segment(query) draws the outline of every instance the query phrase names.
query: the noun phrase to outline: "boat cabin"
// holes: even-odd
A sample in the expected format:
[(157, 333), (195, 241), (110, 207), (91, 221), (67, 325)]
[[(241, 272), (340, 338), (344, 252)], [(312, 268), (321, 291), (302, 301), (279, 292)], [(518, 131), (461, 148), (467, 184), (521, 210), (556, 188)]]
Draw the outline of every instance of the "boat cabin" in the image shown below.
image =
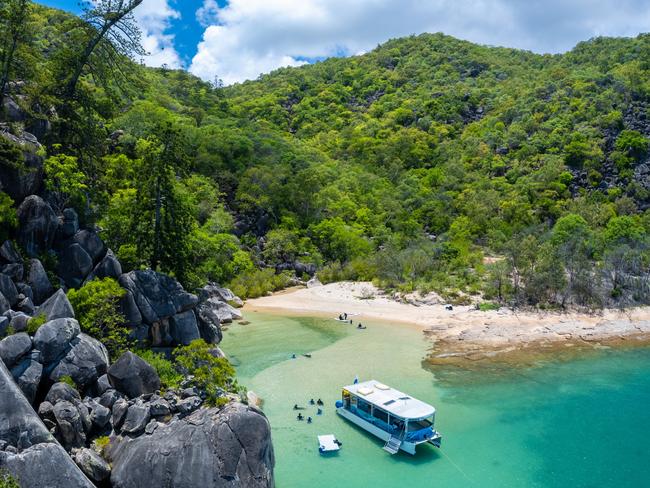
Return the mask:
[(411, 396), (375, 380), (371, 380), (346, 386), (342, 390), (342, 399), (337, 404), (337, 413), (376, 436), (387, 441), (384, 449), (393, 454), (401, 449), (411, 454), (415, 454), (415, 446), (422, 443), (429, 443), (440, 448), (441, 435), (434, 430), (435, 412), (434, 407)]

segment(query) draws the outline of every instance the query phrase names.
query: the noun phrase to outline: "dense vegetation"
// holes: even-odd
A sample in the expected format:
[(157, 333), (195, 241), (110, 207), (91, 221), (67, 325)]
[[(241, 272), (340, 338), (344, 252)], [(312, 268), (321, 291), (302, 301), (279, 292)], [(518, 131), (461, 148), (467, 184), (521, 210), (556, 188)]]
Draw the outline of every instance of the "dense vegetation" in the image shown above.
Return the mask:
[[(109, 36), (101, 41), (102, 50), (85, 59), (78, 51), (96, 36), (91, 10), (84, 21), (28, 3), (29, 13), (7, 72), (10, 80), (25, 80), (20, 87), (8, 85), (34, 120), (51, 119), (54, 128), (45, 136), (47, 191), (58, 208), (73, 205), (87, 223), (96, 223), (126, 269), (148, 266), (175, 274), (190, 290), (209, 280), (233, 284), (239, 293), (255, 296), (288, 283), (286, 276), (274, 272), (296, 262), (316, 265), (322, 280), (372, 279), (388, 289), (436, 291), (451, 300), (467, 301), (472, 295), (509, 304), (543, 306), (585, 305), (595, 307), (649, 302), (650, 172), (647, 166), (650, 130), (650, 35), (629, 39), (599, 38), (584, 42), (565, 55), (545, 56), (517, 50), (479, 46), (438, 34), (393, 40), (362, 56), (331, 60), (297, 69), (281, 69), (257, 80), (230, 87), (206, 83), (184, 72), (144, 68), (128, 60), (139, 52), (137, 46)], [(1, 146), (0, 164), (20, 164), (18, 156)], [(8, 208), (7, 195), (0, 195), (0, 208)], [(80, 72), (78, 79), (56, 75)]]

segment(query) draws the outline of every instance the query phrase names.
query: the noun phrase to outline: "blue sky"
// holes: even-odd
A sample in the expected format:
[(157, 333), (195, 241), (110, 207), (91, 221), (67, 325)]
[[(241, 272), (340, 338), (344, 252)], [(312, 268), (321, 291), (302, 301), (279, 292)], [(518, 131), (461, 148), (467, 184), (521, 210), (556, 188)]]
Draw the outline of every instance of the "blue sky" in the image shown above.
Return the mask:
[[(425, 32), (441, 32), (478, 43), (528, 49), (539, 53), (568, 51), (578, 42), (598, 35), (617, 36), (632, 36), (650, 30), (650, 0), (312, 0), (145, 0), (136, 11), (136, 18), (143, 32), (143, 44), (149, 55), (144, 60), (148, 65), (166, 65), (185, 69), (207, 80), (220, 77), (228, 84), (253, 78), (282, 66), (296, 66), (331, 56), (352, 55), (366, 52), (387, 39)], [(42, 0), (43, 4), (78, 12), (78, 0)]]

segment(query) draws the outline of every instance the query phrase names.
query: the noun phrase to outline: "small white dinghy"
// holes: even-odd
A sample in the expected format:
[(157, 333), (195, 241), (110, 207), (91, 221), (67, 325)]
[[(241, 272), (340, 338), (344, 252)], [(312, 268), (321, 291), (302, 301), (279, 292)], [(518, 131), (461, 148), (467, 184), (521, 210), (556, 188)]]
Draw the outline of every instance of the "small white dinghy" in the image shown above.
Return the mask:
[(323, 454), (340, 450), (341, 444), (336, 438), (335, 436), (330, 434), (331, 435), (321, 435), (317, 436), (319, 443), (319, 453)]

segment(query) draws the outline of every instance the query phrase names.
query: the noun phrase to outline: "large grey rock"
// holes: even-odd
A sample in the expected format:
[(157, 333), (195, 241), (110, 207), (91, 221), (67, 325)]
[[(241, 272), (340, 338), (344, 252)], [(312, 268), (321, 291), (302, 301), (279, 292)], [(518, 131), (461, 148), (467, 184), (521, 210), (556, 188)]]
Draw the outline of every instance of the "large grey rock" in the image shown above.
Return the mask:
[(96, 278), (101, 279), (108, 277), (118, 280), (122, 273), (122, 268), (119, 261), (112, 251), (109, 249), (103, 259), (98, 263), (90, 274), (86, 277), (86, 282)]
[(8, 276), (15, 282), (21, 281), (24, 277), (24, 268), (22, 263), (11, 263), (0, 267), (0, 272)]
[(215, 298), (211, 298), (201, 304), (203, 313), (206, 313), (206, 310), (211, 309), (210, 313), (218, 319), (221, 324), (225, 323), (229, 323), (235, 320), (241, 320), (243, 317), (239, 310), (226, 303), (219, 301)]
[(112, 386), (117, 390), (125, 394), (130, 398), (134, 398), (147, 393), (153, 393), (160, 388), (160, 380), (158, 375), (153, 367), (136, 355), (127, 350), (108, 370), (108, 378)]
[(88, 448), (84, 448), (76, 451), (73, 456), (75, 462), (87, 477), (96, 483), (104, 482), (110, 475), (111, 468), (109, 464), (94, 451)]
[(10, 140), (20, 147), (22, 151), (23, 159), (21, 167), (16, 168), (5, 165), (0, 165), (0, 188), (5, 192), (18, 204), (29, 195), (35, 194), (41, 189), (43, 173), (43, 159), (39, 153), (41, 146), (33, 135), (27, 132), (23, 132), (18, 135), (11, 134), (3, 131), (0, 136)]
[(28, 321), (31, 317), (23, 313), (17, 313), (12, 317), (9, 325), (12, 327), (15, 332), (23, 332), (27, 330)]
[(199, 329), (194, 311), (190, 310), (174, 315), (170, 320), (170, 332), (173, 339), (176, 344), (187, 345), (191, 343), (192, 341), (200, 338)]
[(127, 401), (121, 398), (117, 399), (112, 407), (112, 420), (113, 428), (116, 430), (120, 429), (123, 423), (129, 408), (129, 405)]
[(113, 488), (140, 488), (144, 486), (172, 486), (176, 488), (201, 488), (242, 487), (253, 488), (270, 487), (274, 485), (273, 471), (274, 457), (268, 421), (260, 411), (234, 402), (222, 409), (200, 409), (184, 419), (165, 424), (159, 424), (151, 434), (134, 438), (116, 439), (107, 450), (113, 467), (111, 481)]
[(45, 401), (50, 403), (53, 405), (61, 401), (67, 401), (75, 405), (81, 403), (81, 398), (77, 390), (76, 390), (66, 383), (59, 382), (52, 385), (46, 396)]
[(59, 359), (71, 348), (72, 340), (80, 334), (80, 328), (78, 323), (75, 319), (67, 318), (60, 318), (45, 323), (38, 329), (34, 337), (34, 344), (35, 348), (41, 351), (43, 362), (47, 364)]
[(4, 274), (0, 273), (0, 293), (2, 293), (9, 303), (12, 306), (16, 304), (18, 300), (18, 292), (11, 278)]
[(10, 326), (10, 319), (4, 315), (0, 315), (0, 337), (4, 337), (7, 333), (8, 329)]
[(17, 214), (19, 222), (18, 241), (30, 257), (36, 257), (51, 248), (58, 226), (58, 219), (52, 209), (43, 199), (36, 195), (30, 195), (21, 204), (17, 210)]
[(7, 240), (0, 247), (0, 259), (6, 263), (19, 264), (23, 261), (20, 255), (11, 241)]
[(28, 273), (27, 282), (31, 288), (33, 295), (32, 299), (35, 305), (40, 305), (49, 297), (54, 293), (54, 289), (40, 260), (36, 259), (31, 259), (29, 263), (29, 271)]
[(55, 443), (45, 443), (36, 445), (17, 454), (5, 452), (0, 452), (0, 469), (5, 469), (20, 481), (21, 488), (94, 488), (93, 484), (76, 465), (59, 444)]
[(111, 410), (104, 406), (100, 404), (95, 402), (92, 406), (91, 413), (91, 420), (94, 427), (98, 429), (103, 429), (110, 422), (111, 416)]
[(37, 315), (44, 315), (48, 321), (63, 318), (70, 318), (74, 319), (75, 316), (73, 308), (68, 299), (65, 293), (62, 289), (58, 289), (54, 294), (38, 307), (37, 311)]
[(174, 315), (192, 309), (198, 302), (198, 298), (194, 295), (186, 292), (178, 282), (169, 276), (150, 270), (135, 270), (120, 276), (119, 283), (131, 293), (144, 322), (152, 324)]
[(9, 310), (11, 306), (9, 302), (0, 291), (0, 314), (4, 314), (5, 313)]
[(241, 308), (243, 305), (243, 301), (233, 293), (230, 289), (222, 287), (215, 283), (209, 283), (200, 290), (199, 296), (201, 301), (206, 301), (211, 298), (215, 298), (217, 300), (228, 304), (234, 307)]
[(136, 327), (142, 323), (142, 316), (138, 307), (135, 301), (134, 296), (132, 292), (127, 289), (125, 295), (121, 299), (119, 304), (121, 313), (125, 318), (125, 324), (132, 327)]
[(65, 247), (59, 255), (59, 260), (57, 269), (57, 273), (64, 281), (69, 288), (79, 288), (93, 268), (93, 261), (91, 257), (83, 247), (78, 242), (72, 242), (69, 246)]
[(217, 344), (221, 342), (222, 338), (221, 322), (216, 308), (206, 302), (200, 302), (196, 309), (196, 314), (201, 337), (209, 344)]
[(43, 373), (43, 366), (40, 361), (40, 351), (34, 350), (27, 355), (15, 366), (11, 369), (11, 373), (19, 387), (29, 402), (33, 405)]
[(49, 376), (50, 380), (56, 382), (65, 376), (71, 377), (80, 389), (84, 390), (94, 384), (100, 376), (107, 372), (109, 361), (109, 357), (106, 349), (101, 342), (85, 334), (81, 333), (71, 341), (71, 348), (51, 372)]
[(168, 415), (171, 413), (171, 409), (170, 405), (168, 401), (162, 398), (158, 398), (150, 402), (150, 414), (155, 417), (163, 417)]
[(80, 245), (89, 256), (94, 264), (99, 262), (106, 254), (106, 246), (102, 240), (95, 232), (85, 229), (77, 232), (72, 239), (72, 241)]
[[(0, 439), (5, 441), (10, 445), (24, 449), (32, 445), (47, 442), (53, 442), (53, 437), (35, 413), (30, 404), (14, 381), (12, 376), (2, 361), (0, 361)], [(3, 463), (0, 462), (0, 469)]]
[(15, 309), (25, 314), (29, 315), (33, 315), (36, 309), (30, 297), (25, 297), (16, 304)]
[(150, 409), (148, 405), (141, 402), (137, 402), (129, 407), (127, 411), (126, 416), (122, 425), (121, 429), (123, 433), (132, 434), (137, 434), (143, 431), (150, 419)]
[(78, 216), (76, 212), (73, 208), (67, 208), (63, 210), (60, 226), (59, 230), (63, 239), (68, 238), (73, 236), (77, 233), (79, 229), (79, 225)]
[(7, 367), (11, 368), (18, 363), (20, 359), (30, 351), (32, 347), (32, 343), (31, 339), (27, 333), (17, 333), (0, 340), (0, 357)]
[(83, 447), (86, 442), (86, 438), (84, 426), (78, 407), (70, 402), (63, 400), (54, 404), (53, 412), (57, 425), (57, 434), (62, 444), (68, 451), (73, 448), (78, 447)]

